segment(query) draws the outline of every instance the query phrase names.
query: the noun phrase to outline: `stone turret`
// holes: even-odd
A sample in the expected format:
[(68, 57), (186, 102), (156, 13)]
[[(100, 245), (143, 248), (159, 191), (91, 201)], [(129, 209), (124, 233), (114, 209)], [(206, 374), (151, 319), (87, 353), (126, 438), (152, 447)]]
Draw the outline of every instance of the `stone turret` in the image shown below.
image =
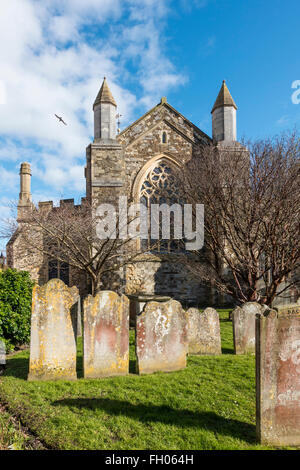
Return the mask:
[(20, 165), (20, 189), (18, 207), (18, 220), (23, 218), (25, 212), (32, 208), (31, 182), (31, 168), (29, 163), (25, 162)]
[(87, 200), (95, 206), (103, 202), (116, 204), (119, 196), (124, 194), (125, 164), (123, 150), (117, 139), (116, 131), (116, 111), (117, 105), (107, 84), (106, 78), (104, 78), (101, 88), (97, 96), (93, 106), (94, 114), (94, 140), (87, 148), (86, 154), (87, 162), (85, 171)]
[(219, 93), (211, 112), (212, 116), (212, 136), (215, 143), (223, 141), (228, 142), (232, 142), (236, 141), (236, 113), (237, 107), (232, 97), (224, 80), (223, 81), (222, 86)]
[(107, 82), (105, 76), (103, 82), (93, 106), (94, 116), (94, 142), (115, 140), (116, 138), (116, 111), (117, 105), (108, 86)]

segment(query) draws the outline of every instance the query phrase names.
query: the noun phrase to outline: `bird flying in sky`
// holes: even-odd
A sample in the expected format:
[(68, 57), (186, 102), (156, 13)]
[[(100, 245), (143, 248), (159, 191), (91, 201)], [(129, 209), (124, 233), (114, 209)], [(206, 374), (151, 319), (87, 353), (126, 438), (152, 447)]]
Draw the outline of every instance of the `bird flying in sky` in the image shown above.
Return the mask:
[(66, 122), (61, 118), (63, 117), (61, 117), (56, 114), (55, 113), (56, 118), (61, 122), (66, 125), (67, 125)]

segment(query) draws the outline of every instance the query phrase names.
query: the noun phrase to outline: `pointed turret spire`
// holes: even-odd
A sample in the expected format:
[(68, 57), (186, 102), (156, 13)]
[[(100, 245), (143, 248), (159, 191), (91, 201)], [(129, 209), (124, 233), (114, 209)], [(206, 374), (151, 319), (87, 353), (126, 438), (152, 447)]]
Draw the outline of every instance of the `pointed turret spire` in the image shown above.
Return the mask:
[(218, 95), (211, 112), (212, 116), (212, 130), (213, 138), (214, 142), (226, 141), (229, 142), (236, 141), (236, 113), (237, 107), (234, 101), (224, 80)]
[(117, 105), (109, 88), (105, 76), (103, 82), (93, 106), (94, 114), (94, 141), (99, 141), (116, 140), (116, 111)]
[(116, 107), (117, 105), (109, 88), (106, 79), (106, 77), (104, 77), (102, 85), (94, 103), (93, 108), (94, 110), (95, 106), (96, 106), (101, 103), (109, 103), (115, 106)]
[(238, 108), (237, 107), (232, 97), (226, 84), (225, 80), (224, 79), (220, 90), (218, 95), (211, 112), (212, 113), (216, 108), (226, 106), (232, 106), (236, 109)]

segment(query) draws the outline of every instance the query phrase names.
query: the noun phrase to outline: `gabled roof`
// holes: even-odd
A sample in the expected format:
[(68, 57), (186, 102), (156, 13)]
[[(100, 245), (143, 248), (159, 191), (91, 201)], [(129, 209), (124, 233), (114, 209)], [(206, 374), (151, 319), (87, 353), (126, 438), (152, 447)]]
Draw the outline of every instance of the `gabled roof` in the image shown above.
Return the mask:
[(168, 108), (172, 111), (178, 116), (180, 117), (198, 133), (203, 137), (208, 140), (211, 141), (212, 139), (205, 133), (180, 113), (168, 103), (166, 97), (162, 97), (160, 103), (159, 103), (155, 106), (152, 108), (138, 119), (121, 131), (119, 135), (120, 136), (126, 133), (128, 130), (154, 111), (160, 108), (164, 107)]
[(233, 99), (225, 82), (225, 80), (224, 79), (219, 93), (212, 109), (211, 114), (216, 108), (221, 107), (228, 106), (232, 106), (236, 109), (238, 108), (237, 107)]
[(94, 109), (96, 105), (100, 104), (101, 103), (109, 103), (115, 105), (113, 106), (117, 106), (117, 105), (109, 88), (106, 79), (106, 77), (105, 76), (102, 85), (94, 103), (93, 108)]

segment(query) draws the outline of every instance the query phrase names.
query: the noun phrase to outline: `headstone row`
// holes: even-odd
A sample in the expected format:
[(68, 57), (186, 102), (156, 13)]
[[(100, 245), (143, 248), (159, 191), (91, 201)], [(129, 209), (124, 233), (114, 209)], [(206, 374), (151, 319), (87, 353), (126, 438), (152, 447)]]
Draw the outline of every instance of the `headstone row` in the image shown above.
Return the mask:
[[(159, 371), (174, 371), (186, 367), (186, 354), (221, 354), (220, 326), (218, 313), (213, 309), (208, 308), (202, 314), (196, 309), (184, 311), (180, 303), (174, 300), (163, 302), (147, 302), (136, 320), (136, 339), (137, 373), (144, 374)], [(28, 380), (76, 380), (76, 342), (80, 301), (77, 287), (68, 288), (60, 279), (52, 279), (42, 287), (35, 286), (33, 290), (31, 329), (30, 359)], [(85, 299), (83, 309), (83, 371), (85, 379), (127, 374), (129, 369), (129, 299), (124, 295), (120, 296), (112, 291), (101, 291), (95, 297), (89, 296)]]
[[(233, 323), (236, 354), (256, 352), (256, 393), (257, 437), (264, 444), (279, 446), (300, 446), (300, 303), (294, 304), (272, 310), (251, 302), (236, 308), (233, 313)], [(214, 309), (208, 308), (201, 313), (196, 309), (192, 308), (185, 312), (180, 303), (174, 300), (163, 302), (147, 302), (136, 322), (136, 338), (137, 370), (140, 375), (160, 371), (168, 372), (186, 368), (186, 354), (221, 354), (220, 329), (218, 313)], [(33, 293), (29, 374), (27, 380), (76, 380), (76, 345), (79, 296), (77, 287), (68, 288), (61, 280), (53, 279), (42, 287), (34, 286)], [(84, 361), (84, 377), (93, 378), (127, 374), (129, 366), (129, 302), (128, 298), (109, 291), (102, 291), (94, 297), (90, 296), (85, 299), (84, 306), (83, 337)], [(0, 360), (3, 364), (3, 351), (0, 350)]]

